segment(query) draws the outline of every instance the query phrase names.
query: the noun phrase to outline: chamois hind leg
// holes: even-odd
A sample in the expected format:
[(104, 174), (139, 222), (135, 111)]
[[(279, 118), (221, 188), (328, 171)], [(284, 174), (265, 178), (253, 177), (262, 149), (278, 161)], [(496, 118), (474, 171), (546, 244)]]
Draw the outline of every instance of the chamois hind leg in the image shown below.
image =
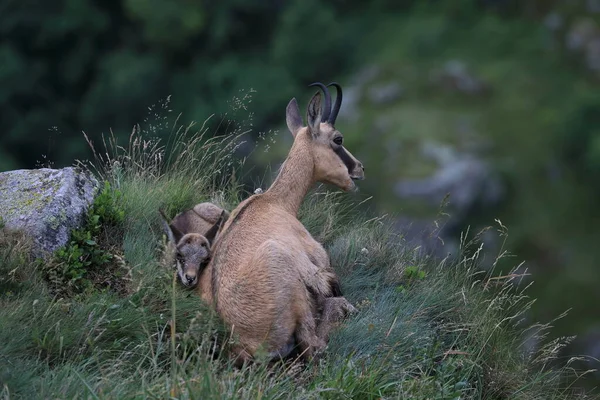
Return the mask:
[(240, 346), (237, 346), (232, 349), (231, 353), (231, 357), (233, 358), (234, 367), (238, 368), (242, 368), (245, 364), (248, 364), (253, 361), (253, 357), (244, 349)]
[(320, 298), (321, 313), (319, 318), (317, 318), (317, 336), (326, 343), (328, 340), (330, 331), (335, 327), (348, 315), (357, 312), (356, 308), (344, 297), (329, 297), (325, 298)]
[(295, 291), (297, 298), (302, 298), (305, 300), (293, 303), (293, 312), (296, 317), (296, 328), (294, 332), (298, 351), (300, 358), (309, 361), (320, 355), (327, 345), (327, 343), (317, 335), (317, 319), (315, 318), (318, 306), (318, 296), (308, 287), (303, 285)]
[(311, 360), (318, 357), (324, 350), (327, 343), (316, 334), (316, 322), (313, 315), (308, 315), (299, 325), (295, 333), (298, 342), (300, 357), (306, 360)]
[[(299, 273), (299, 255), (283, 243), (273, 240), (267, 240), (258, 247), (249, 264), (254, 267), (239, 271), (236, 279), (239, 283), (233, 292), (237, 301), (222, 309), (229, 324), (235, 325), (240, 341), (239, 345), (250, 355), (256, 359), (258, 349), (264, 350), (267, 357), (279, 358), (287, 356), (293, 349), (295, 341), (299, 353), (303, 353), (302, 358), (311, 358), (316, 351), (324, 348), (324, 342), (317, 337), (311, 296)], [(232, 297), (223, 296), (222, 305)], [(238, 350), (236, 355), (244, 355)]]

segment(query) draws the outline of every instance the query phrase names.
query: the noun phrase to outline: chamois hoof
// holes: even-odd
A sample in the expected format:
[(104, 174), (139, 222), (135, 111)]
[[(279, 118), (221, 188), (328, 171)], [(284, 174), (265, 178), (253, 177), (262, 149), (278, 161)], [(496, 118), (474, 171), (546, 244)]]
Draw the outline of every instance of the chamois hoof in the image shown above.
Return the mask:
[(358, 311), (352, 304), (348, 302), (347, 304), (346, 311), (347, 315), (351, 315), (357, 313), (358, 313)]
[(358, 313), (358, 311), (345, 297), (342, 297), (338, 298), (338, 305), (342, 313), (341, 317), (344, 318), (356, 313)]

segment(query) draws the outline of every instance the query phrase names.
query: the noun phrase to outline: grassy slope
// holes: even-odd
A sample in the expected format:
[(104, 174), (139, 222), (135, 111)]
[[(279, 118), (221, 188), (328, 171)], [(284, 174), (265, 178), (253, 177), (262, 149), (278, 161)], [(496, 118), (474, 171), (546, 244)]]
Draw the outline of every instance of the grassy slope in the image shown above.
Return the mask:
[(267, 368), (258, 364), (238, 372), (219, 353), (228, 334), (212, 313), (200, 303), (198, 296), (177, 286), (169, 269), (162, 261), (157, 209), (163, 205), (170, 211), (180, 210), (202, 200), (213, 200), (230, 209), (244, 197), (229, 172), (240, 169), (233, 155), (239, 143), (236, 138), (205, 142), (193, 128), (177, 130), (171, 135), (174, 158), (169, 160), (158, 143), (144, 139), (155, 131), (134, 133), (130, 147), (115, 151), (95, 164), (99, 176), (108, 180), (124, 194), (118, 205), (124, 209), (126, 218), (121, 230), (125, 258), (131, 271), (125, 292), (89, 291), (67, 298), (52, 297), (38, 272), (24, 255), (27, 241), (13, 233), (0, 233), (0, 387), (3, 398), (255, 398), (490, 398), (515, 398), (534, 399), (569, 398), (566, 370), (552, 370), (549, 365), (561, 342), (547, 343), (541, 350), (520, 352), (530, 336), (543, 336), (547, 327), (523, 322), (523, 313), (530, 305), (528, 298), (512, 289), (512, 278), (493, 279), (477, 273), (477, 243), (463, 247), (466, 253), (458, 260), (435, 264), (417, 250), (404, 245), (402, 237), (393, 233), (385, 218), (368, 218), (349, 195), (316, 190), (303, 204), (299, 217), (315, 237), (324, 243), (341, 278), (344, 292), (360, 311), (334, 333), (324, 360), (304, 368), (288, 364)]

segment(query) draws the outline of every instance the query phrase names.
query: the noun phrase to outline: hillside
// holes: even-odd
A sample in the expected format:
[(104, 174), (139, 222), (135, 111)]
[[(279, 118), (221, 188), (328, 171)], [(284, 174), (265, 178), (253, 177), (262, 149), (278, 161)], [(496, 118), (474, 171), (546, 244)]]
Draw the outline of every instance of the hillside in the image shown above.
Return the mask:
[[(570, 364), (554, 359), (568, 338), (548, 342), (545, 337), (551, 327), (524, 318), (533, 300), (513, 284), (522, 278), (514, 270), (479, 272), (479, 241), (461, 243), (459, 255), (439, 262), (408, 244), (393, 228), (389, 217), (366, 214), (359, 206), (368, 199), (317, 187), (301, 206), (300, 219), (329, 252), (347, 297), (360, 310), (335, 331), (323, 360), (302, 367), (288, 363), (270, 367), (255, 365), (236, 371), (226, 360), (227, 332), (197, 295), (178, 286), (163, 259), (158, 207), (178, 211), (207, 199), (230, 209), (249, 194), (241, 191), (238, 176), (245, 174), (244, 163), (235, 157), (243, 131), (209, 139), (205, 128), (172, 125), (168, 151), (152, 137), (156, 127), (142, 126), (122, 148), (110, 140), (107, 150), (94, 144), (96, 159), (89, 166), (106, 185), (91, 209), (87, 225), (72, 238), (72, 243), (47, 263), (32, 262), (26, 256), (27, 240), (16, 232), (0, 231), (0, 378), (3, 398), (302, 398), (361, 399), (400, 398), (439, 399), (482, 398), (563, 399), (584, 397), (573, 391)], [(500, 222), (494, 229), (501, 242), (506, 239), (507, 230)]]

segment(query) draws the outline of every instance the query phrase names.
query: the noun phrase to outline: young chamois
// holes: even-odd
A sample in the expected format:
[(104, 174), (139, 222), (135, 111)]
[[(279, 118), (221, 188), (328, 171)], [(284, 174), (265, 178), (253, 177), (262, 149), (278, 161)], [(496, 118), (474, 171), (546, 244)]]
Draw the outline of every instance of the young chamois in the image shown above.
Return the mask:
[(175, 248), (177, 268), (177, 274), (181, 283), (185, 286), (191, 288), (197, 285), (201, 270), (207, 265), (211, 252), (211, 245), (217, 236), (220, 229), (229, 216), (227, 211), (211, 203), (206, 202), (198, 204), (191, 209), (178, 214), (170, 223), (162, 210), (159, 210), (162, 218), (163, 229), (167, 235), (168, 240)]
[(272, 357), (286, 357), (295, 347), (305, 359), (310, 359), (325, 348), (330, 328), (340, 319), (355, 308), (342, 296), (338, 279), (330, 263), (329, 257), (322, 245), (315, 240), (297, 218), (299, 207), (310, 188), (317, 182), (332, 184), (346, 191), (355, 191), (355, 180), (365, 179), (363, 164), (343, 147), (343, 135), (334, 126), (342, 101), (341, 87), (335, 82), (329, 85), (337, 88), (337, 96), (332, 112), (330, 95), (326, 85), (315, 83), (324, 93), (324, 108), (321, 104), (321, 91), (317, 92), (309, 102), (305, 127), (295, 97), (289, 102), (286, 112), (287, 125), (294, 138), (293, 145), (274, 182), (264, 193), (253, 195), (239, 204), (231, 213), (213, 247), (213, 256), (206, 271), (211, 275), (211, 292), (206, 285), (201, 291), (204, 299), (212, 303), (222, 318), (231, 328), (238, 341), (233, 350), (239, 364), (251, 359), (262, 348)]

